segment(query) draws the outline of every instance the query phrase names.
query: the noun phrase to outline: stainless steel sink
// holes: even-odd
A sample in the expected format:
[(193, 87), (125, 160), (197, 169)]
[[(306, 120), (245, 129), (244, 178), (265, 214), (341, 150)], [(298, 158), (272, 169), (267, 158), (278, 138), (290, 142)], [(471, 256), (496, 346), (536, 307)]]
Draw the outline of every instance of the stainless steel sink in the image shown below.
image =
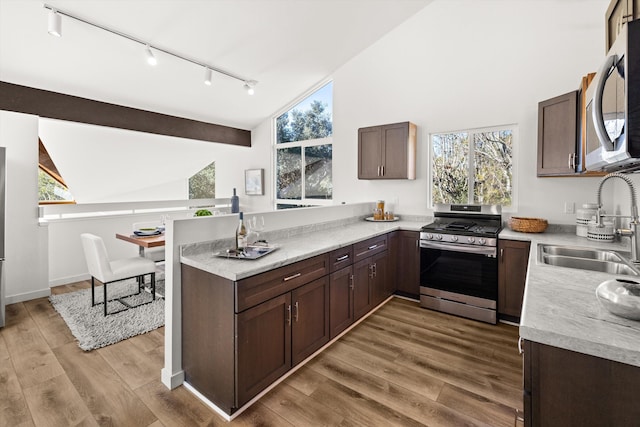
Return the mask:
[(539, 261), (545, 264), (562, 267), (602, 272), (617, 275), (626, 275), (639, 276), (640, 272), (634, 267), (622, 256), (615, 251), (555, 245), (548, 245), (538, 244), (538, 257)]

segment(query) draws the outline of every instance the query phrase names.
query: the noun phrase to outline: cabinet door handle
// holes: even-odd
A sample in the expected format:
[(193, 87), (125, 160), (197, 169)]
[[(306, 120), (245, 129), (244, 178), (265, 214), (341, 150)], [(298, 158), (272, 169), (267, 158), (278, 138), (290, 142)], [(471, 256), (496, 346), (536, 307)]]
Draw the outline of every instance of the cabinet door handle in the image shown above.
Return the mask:
[(369, 271), (370, 269), (369, 276), (372, 280), (374, 276), (373, 269), (373, 264), (369, 265)]
[(349, 286), (350, 290), (353, 290), (354, 288), (354, 276), (355, 275), (351, 274), (349, 280), (350, 280), (350, 284)]
[(523, 350), (522, 345), (523, 339), (524, 338), (520, 337), (519, 336), (518, 345), (519, 354), (523, 354), (524, 351)]
[(381, 167), (381, 176), (384, 176), (385, 172), (385, 167), (383, 164)]
[(336, 258), (336, 262), (342, 261), (347, 259), (349, 258), (349, 254), (345, 254), (347, 255), (344, 255), (340, 257)]
[(575, 169), (576, 165), (576, 154), (574, 153), (570, 153), (568, 159), (568, 167), (572, 169)]
[(287, 319), (287, 324), (290, 325), (291, 325), (292, 318), (291, 305), (288, 305), (287, 310), (288, 314)]
[(285, 282), (296, 278), (301, 276), (301, 274), (300, 272), (295, 274), (284, 278), (283, 281)]
[(377, 263), (374, 263), (373, 266), (374, 277), (378, 276), (377, 275)]
[(502, 247), (500, 250), (500, 261), (501, 263), (504, 262), (504, 250)]
[(372, 250), (377, 248), (378, 246), (378, 244), (375, 244), (370, 246), (369, 245), (368, 250)]
[(299, 314), (299, 305), (297, 300), (295, 303), (295, 308), (294, 319), (297, 323), (298, 322)]
[(380, 166), (378, 166), (377, 169), (377, 176), (380, 176)]

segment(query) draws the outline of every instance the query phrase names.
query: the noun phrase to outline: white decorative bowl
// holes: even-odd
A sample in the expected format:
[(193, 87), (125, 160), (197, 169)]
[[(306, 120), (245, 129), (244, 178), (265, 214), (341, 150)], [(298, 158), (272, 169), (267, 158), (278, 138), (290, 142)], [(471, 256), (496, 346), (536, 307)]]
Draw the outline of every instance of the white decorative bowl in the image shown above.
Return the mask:
[(640, 320), (640, 283), (633, 280), (625, 279), (613, 279), (601, 283), (596, 290), (596, 295), (598, 300), (603, 307), (613, 314), (622, 317), (634, 320)]

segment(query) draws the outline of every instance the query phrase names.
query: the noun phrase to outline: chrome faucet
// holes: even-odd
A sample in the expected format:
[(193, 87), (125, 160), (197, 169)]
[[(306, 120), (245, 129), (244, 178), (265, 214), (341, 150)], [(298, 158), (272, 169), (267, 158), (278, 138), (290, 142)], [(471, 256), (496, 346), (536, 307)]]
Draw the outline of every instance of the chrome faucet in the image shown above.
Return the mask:
[[(640, 246), (640, 235), (638, 229), (640, 222), (638, 215), (638, 210), (635, 189), (634, 185), (630, 178), (620, 173), (613, 172), (607, 175), (600, 182), (597, 192), (597, 201), (598, 205), (597, 216), (597, 227), (604, 228), (603, 217), (631, 218), (629, 225), (630, 229), (616, 229), (615, 232), (617, 235), (630, 237), (631, 243), (631, 261), (634, 263), (640, 263), (638, 249)], [(618, 178), (623, 180), (629, 187), (631, 195), (631, 213), (629, 216), (619, 215), (607, 215), (602, 212), (601, 191), (604, 183), (611, 178)]]

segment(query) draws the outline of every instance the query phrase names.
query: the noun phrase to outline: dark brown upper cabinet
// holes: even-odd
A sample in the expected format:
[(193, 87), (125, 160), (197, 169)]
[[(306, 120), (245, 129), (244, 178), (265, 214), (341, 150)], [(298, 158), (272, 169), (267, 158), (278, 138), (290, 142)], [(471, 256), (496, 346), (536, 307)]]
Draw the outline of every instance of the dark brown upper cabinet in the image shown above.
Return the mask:
[(558, 176), (604, 176), (604, 172), (586, 170), (585, 154), (586, 148), (586, 122), (590, 119), (586, 114), (586, 90), (596, 74), (591, 72), (583, 77), (578, 90), (540, 102), (538, 106), (538, 143), (537, 176), (541, 177)]
[(358, 179), (416, 179), (416, 157), (417, 129), (416, 125), (409, 122), (398, 123), (362, 128), (358, 129)]
[(605, 53), (607, 53), (616, 39), (620, 31), (623, 24), (640, 18), (640, 0), (612, 0), (610, 3), (605, 15), (605, 26), (606, 36)]
[(578, 91), (574, 91), (540, 102), (538, 106), (538, 145), (537, 176), (544, 176), (572, 175), (576, 173), (577, 144), (578, 128), (577, 124), (578, 98)]

